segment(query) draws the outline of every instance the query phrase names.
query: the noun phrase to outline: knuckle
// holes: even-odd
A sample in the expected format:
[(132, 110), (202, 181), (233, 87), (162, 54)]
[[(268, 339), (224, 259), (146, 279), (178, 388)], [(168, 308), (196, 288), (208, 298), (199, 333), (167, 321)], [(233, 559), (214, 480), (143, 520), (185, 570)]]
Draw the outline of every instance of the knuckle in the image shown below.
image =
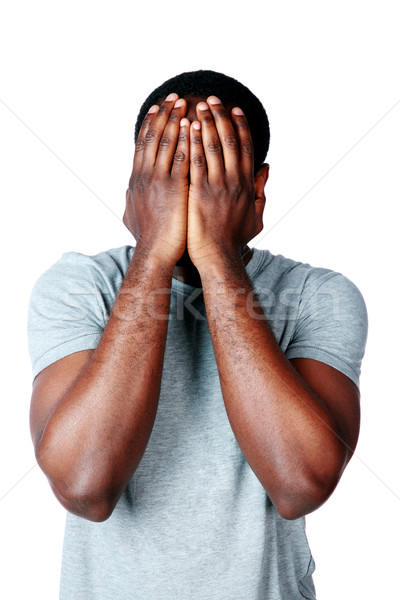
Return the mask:
[(214, 119), (212, 115), (211, 115), (207, 110), (203, 116), (202, 121), (207, 125), (208, 125), (214, 122)]
[(168, 111), (168, 107), (164, 104), (162, 104), (159, 109), (157, 114), (159, 115), (163, 115), (164, 114)]
[(225, 108), (224, 107), (220, 107), (214, 111), (215, 116), (218, 118), (223, 118), (227, 117), (227, 112)]
[(195, 154), (197, 155), (194, 155), (192, 160), (193, 164), (197, 167), (201, 167), (205, 166), (206, 162), (205, 160), (205, 156), (200, 154)]
[(154, 142), (157, 136), (157, 133), (155, 129), (150, 129), (146, 132), (144, 140), (146, 144)]
[(169, 116), (169, 121), (174, 122), (178, 121), (180, 118), (180, 114), (179, 112), (174, 110), (174, 111), (171, 112)]
[(163, 136), (161, 140), (159, 145), (160, 149), (165, 149), (169, 148), (172, 142), (171, 138), (167, 137), (168, 136)]
[(186, 142), (189, 138), (189, 137), (186, 132), (181, 132), (179, 135), (178, 140), (181, 142)]
[(139, 138), (136, 143), (135, 146), (135, 150), (136, 152), (140, 152), (143, 151), (144, 147), (145, 147), (145, 143), (143, 138)]
[(142, 125), (142, 127), (146, 127), (151, 123), (152, 119), (152, 115), (150, 115), (148, 114), (144, 119)]
[(247, 155), (252, 155), (253, 153), (253, 147), (251, 143), (243, 143), (241, 147), (242, 152)]
[(239, 129), (243, 129), (247, 130), (249, 129), (248, 124), (244, 116), (243, 115), (241, 116), (237, 116), (236, 123), (237, 128)]
[(187, 156), (187, 155), (183, 150), (179, 150), (175, 153), (174, 160), (177, 162), (183, 162), (186, 160)]
[(219, 153), (221, 149), (219, 141), (217, 138), (213, 138), (207, 143), (207, 147), (210, 152), (215, 153)]
[(133, 178), (132, 183), (131, 189), (135, 190), (140, 194), (144, 193), (145, 190), (147, 186), (147, 180), (145, 176), (141, 173), (139, 173)]
[(232, 147), (237, 147), (237, 140), (235, 134), (231, 133), (233, 134), (229, 134), (224, 137), (224, 142), (227, 146)]
[(193, 135), (191, 139), (194, 144), (198, 144), (198, 145), (202, 144), (202, 139), (201, 135)]
[(234, 181), (231, 185), (231, 191), (232, 195), (236, 198), (240, 196), (241, 195), (243, 191), (243, 187), (241, 183), (238, 181)]

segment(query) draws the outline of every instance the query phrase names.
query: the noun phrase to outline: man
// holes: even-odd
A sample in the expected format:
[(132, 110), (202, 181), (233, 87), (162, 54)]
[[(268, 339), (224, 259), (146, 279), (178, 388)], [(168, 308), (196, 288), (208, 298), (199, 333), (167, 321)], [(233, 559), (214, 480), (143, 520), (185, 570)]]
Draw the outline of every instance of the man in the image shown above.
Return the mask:
[(366, 310), (358, 289), (342, 275), (247, 247), (249, 242), (261, 231), (268, 167), (264, 162), (269, 140), (268, 120), (260, 102), (244, 85), (212, 70), (180, 74), (155, 90), (143, 106), (137, 122), (135, 155), (126, 201), (124, 222), (136, 240), (136, 246), (110, 250), (92, 257), (69, 252), (39, 279), (32, 294), (29, 326), (34, 375), (31, 427), (37, 459), (59, 501), (69, 511), (65, 535), (61, 587), (61, 599), (204, 600), (257, 600), (316, 598), (312, 577), (314, 563), (305, 537), (304, 516), (324, 503), (335, 488), (356, 446), (359, 427), (358, 381), (366, 334)]

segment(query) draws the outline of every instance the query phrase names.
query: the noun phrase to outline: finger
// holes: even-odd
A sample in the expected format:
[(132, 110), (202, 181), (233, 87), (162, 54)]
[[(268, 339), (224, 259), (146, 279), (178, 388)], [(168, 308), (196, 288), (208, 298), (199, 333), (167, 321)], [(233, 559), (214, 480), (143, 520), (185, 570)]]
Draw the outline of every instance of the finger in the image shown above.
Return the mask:
[(201, 125), (199, 121), (193, 121), (190, 130), (190, 183), (194, 185), (200, 184), (202, 179), (207, 179), (207, 169), (202, 137), (201, 130)]
[(241, 171), (247, 177), (253, 176), (254, 172), (254, 160), (253, 145), (250, 130), (245, 116), (243, 112), (239, 107), (234, 107), (231, 112), (233, 123), (239, 143), (239, 152)]
[(222, 149), (223, 158), (225, 169), (228, 173), (233, 172), (237, 172), (239, 168), (239, 146), (237, 137), (230, 116), (221, 102), (216, 96), (210, 96), (207, 101), (214, 119), (214, 121)]
[(200, 120), (204, 152), (206, 161), (209, 180), (215, 179), (224, 172), (224, 165), (222, 152), (222, 148), (214, 120), (213, 116), (207, 103), (205, 102), (198, 103), (196, 109), (199, 122)]
[(152, 119), (144, 137), (145, 147), (144, 145), (142, 167), (146, 167), (150, 168), (154, 166), (159, 148), (159, 143), (170, 114), (178, 98), (177, 94), (173, 93), (168, 95), (158, 110), (153, 120)]
[[(173, 108), (169, 114), (168, 120), (163, 131), (159, 144), (156, 162), (157, 166), (163, 170), (170, 172), (174, 159), (180, 134), (180, 123), (186, 112), (187, 106), (186, 100), (180, 98), (175, 103)], [(185, 154), (188, 155), (188, 150)]]
[(190, 149), (189, 147), (190, 133), (190, 121), (186, 118), (182, 118), (180, 122), (180, 127), (177, 145), (172, 166), (171, 175), (174, 178), (188, 178)]
[(159, 109), (159, 105), (153, 105), (149, 110), (143, 122), (135, 145), (135, 149), (133, 165), (132, 174), (137, 172), (140, 168), (143, 159), (143, 155), (145, 146), (145, 137), (148, 130), (155, 116)]

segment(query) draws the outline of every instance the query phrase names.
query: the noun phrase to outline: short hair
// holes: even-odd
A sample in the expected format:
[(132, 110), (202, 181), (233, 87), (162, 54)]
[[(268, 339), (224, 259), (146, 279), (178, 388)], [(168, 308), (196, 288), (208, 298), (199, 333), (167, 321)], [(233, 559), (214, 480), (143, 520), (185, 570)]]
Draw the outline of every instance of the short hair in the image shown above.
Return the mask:
[(161, 103), (169, 93), (176, 92), (180, 97), (195, 96), (206, 98), (211, 95), (217, 95), (223, 104), (229, 103), (240, 107), (244, 112), (249, 125), (254, 151), (254, 170), (257, 171), (263, 163), (268, 152), (270, 137), (269, 121), (265, 110), (259, 99), (244, 85), (235, 79), (224, 74), (210, 70), (198, 70), (179, 74), (167, 80), (153, 91), (144, 102), (139, 112), (135, 127), (135, 142), (137, 141), (142, 123), (148, 111), (152, 105)]

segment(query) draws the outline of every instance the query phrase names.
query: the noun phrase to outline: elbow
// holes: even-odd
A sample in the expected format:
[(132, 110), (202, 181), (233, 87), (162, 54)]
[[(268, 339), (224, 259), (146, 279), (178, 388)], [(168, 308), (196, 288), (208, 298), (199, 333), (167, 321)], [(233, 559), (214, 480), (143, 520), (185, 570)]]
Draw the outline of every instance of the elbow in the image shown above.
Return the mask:
[(317, 486), (309, 481), (307, 486), (305, 483), (300, 488), (292, 489), (281, 494), (273, 500), (276, 509), (281, 517), (287, 520), (295, 520), (303, 517), (319, 508), (329, 498), (337, 484), (330, 486)]
[(115, 499), (115, 495), (111, 493), (109, 487), (100, 481), (95, 482), (89, 478), (85, 478), (81, 472), (78, 476), (70, 466), (66, 470), (57, 465), (39, 459), (38, 463), (46, 476), (53, 492), (60, 504), (69, 512), (75, 515), (94, 522), (102, 522), (108, 519), (111, 515), (118, 500), (119, 496)]
[(99, 523), (107, 520), (112, 514), (116, 504), (115, 499), (104, 496), (96, 495), (88, 493), (83, 493), (69, 489), (61, 491), (56, 485), (51, 482), (49, 482), (57, 499), (68, 512), (75, 515), (90, 521)]
[(86, 499), (76, 498), (69, 502), (69, 512), (80, 517), (93, 522), (98, 523), (104, 522), (109, 519), (112, 514), (115, 507), (115, 504), (111, 502), (102, 500), (94, 501), (91, 499)]
[(108, 473), (95, 473), (90, 465), (86, 469), (82, 464), (78, 466), (56, 457), (41, 444), (36, 451), (36, 456), (38, 463), (48, 480), (51, 488), (58, 501), (68, 512), (85, 519), (95, 522), (104, 522), (111, 516), (121, 494), (116, 493), (111, 479)]
[(283, 489), (279, 492), (273, 500), (274, 505), (281, 517), (288, 520), (294, 520), (303, 517), (319, 508), (331, 495), (335, 489), (345, 468), (341, 460), (335, 467), (316, 474), (308, 472), (301, 477), (297, 477), (290, 485), (287, 482)]
[(280, 498), (274, 502), (275, 508), (281, 517), (286, 520), (295, 520), (303, 517), (320, 507), (327, 498), (316, 500), (315, 498), (311, 498), (309, 495), (305, 496), (296, 495), (296, 497), (288, 498), (286, 497)]

